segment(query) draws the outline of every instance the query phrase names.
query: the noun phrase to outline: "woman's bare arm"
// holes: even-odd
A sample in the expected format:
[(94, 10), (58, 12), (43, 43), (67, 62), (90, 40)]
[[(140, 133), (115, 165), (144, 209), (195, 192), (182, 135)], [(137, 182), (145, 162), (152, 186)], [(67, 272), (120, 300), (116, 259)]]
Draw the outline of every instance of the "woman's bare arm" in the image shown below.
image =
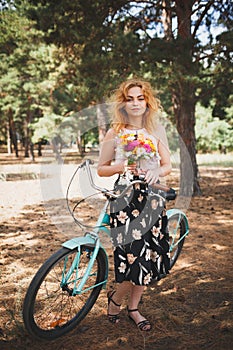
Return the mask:
[(159, 141), (158, 142), (158, 151), (161, 158), (160, 162), (160, 166), (159, 175), (162, 177), (167, 175), (171, 172), (172, 168), (170, 156), (170, 152), (168, 142), (165, 128), (161, 125), (158, 125), (157, 131), (158, 135), (157, 137)]
[(113, 129), (110, 129), (106, 134), (101, 147), (100, 155), (97, 170), (98, 175), (102, 177), (103, 176), (107, 177), (116, 174), (120, 174), (124, 172), (124, 162), (122, 163), (112, 164), (112, 161), (114, 157), (115, 151), (115, 137), (116, 135)]
[(155, 135), (158, 140), (158, 152), (161, 158), (160, 161), (160, 167), (156, 167), (152, 169), (147, 170), (145, 177), (145, 180), (150, 184), (156, 183), (159, 179), (159, 177), (163, 177), (167, 175), (171, 172), (172, 166), (171, 168), (170, 153), (165, 128), (161, 125), (160, 124), (157, 128)]

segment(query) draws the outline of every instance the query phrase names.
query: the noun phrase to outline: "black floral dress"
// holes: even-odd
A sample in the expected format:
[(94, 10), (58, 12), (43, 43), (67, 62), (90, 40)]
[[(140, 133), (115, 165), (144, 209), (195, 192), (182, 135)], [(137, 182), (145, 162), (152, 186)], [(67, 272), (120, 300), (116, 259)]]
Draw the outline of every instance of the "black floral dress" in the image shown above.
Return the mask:
[[(162, 275), (169, 273), (170, 262), (169, 257), (169, 249), (166, 211), (163, 202), (154, 192), (152, 193), (146, 184), (136, 184), (128, 194), (124, 198), (112, 200), (110, 207), (111, 238), (114, 246), (114, 254), (115, 276), (116, 282), (130, 281), (136, 285), (148, 285), (151, 281), (160, 279)], [(118, 191), (122, 191), (125, 186), (117, 182), (116, 187)]]

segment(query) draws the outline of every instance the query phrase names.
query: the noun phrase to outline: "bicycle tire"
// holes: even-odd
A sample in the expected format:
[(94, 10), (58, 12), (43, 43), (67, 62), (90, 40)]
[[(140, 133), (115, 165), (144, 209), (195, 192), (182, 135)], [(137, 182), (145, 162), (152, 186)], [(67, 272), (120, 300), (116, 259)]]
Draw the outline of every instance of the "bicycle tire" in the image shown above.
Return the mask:
[[(62, 290), (61, 283), (62, 274), (64, 267), (64, 261), (68, 271), (77, 253), (77, 249), (71, 250), (63, 247), (53, 254), (40, 268), (32, 280), (27, 291), (24, 301), (23, 308), (23, 318), (26, 330), (35, 338), (47, 340), (53, 340), (68, 333), (73, 329), (84, 319), (95, 303), (103, 286), (103, 283), (81, 294), (73, 296), (66, 290)], [(103, 249), (100, 248), (94, 263), (92, 276), (87, 281), (85, 288), (103, 282), (106, 278), (107, 268), (106, 255)], [(81, 255), (79, 265), (80, 274), (83, 275), (94, 247), (85, 245), (87, 246), (81, 246)], [(74, 279), (75, 269), (69, 280), (69, 285), (67, 289), (71, 290), (74, 283)]]
[[(173, 241), (174, 248), (170, 251), (170, 269), (174, 266), (177, 261), (178, 257), (179, 257), (183, 247), (185, 239), (186, 227), (185, 221), (183, 216), (181, 216), (178, 214), (173, 214), (168, 220), (168, 227), (169, 235), (170, 247)], [(179, 239), (184, 235), (183, 239), (179, 242), (178, 243)]]

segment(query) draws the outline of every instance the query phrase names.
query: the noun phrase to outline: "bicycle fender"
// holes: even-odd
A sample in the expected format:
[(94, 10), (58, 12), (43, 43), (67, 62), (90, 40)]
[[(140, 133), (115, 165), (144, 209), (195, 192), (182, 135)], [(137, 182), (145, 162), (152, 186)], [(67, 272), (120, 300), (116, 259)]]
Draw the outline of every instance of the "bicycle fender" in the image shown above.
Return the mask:
[(189, 227), (188, 220), (185, 214), (185, 213), (178, 209), (175, 208), (167, 210), (166, 214), (167, 214), (168, 219), (174, 215), (179, 215), (184, 219), (186, 230), (186, 232), (189, 232)]
[(86, 245), (90, 245), (95, 246), (96, 242), (94, 238), (92, 236), (88, 235), (87, 235), (83, 237), (76, 237), (69, 240), (63, 243), (62, 246), (71, 250), (72, 250), (79, 247), (79, 246)]
[[(93, 248), (96, 244), (96, 242), (95, 238), (88, 234), (86, 236), (80, 237), (76, 237), (71, 239), (67, 241), (62, 244), (63, 247), (72, 250), (78, 248), (84, 245), (93, 246)], [(106, 251), (100, 243), (100, 245), (98, 249), (102, 249), (103, 253), (104, 252), (106, 268), (106, 272), (105, 278), (107, 282), (108, 274), (108, 257)], [(106, 284), (105, 285), (106, 287)]]

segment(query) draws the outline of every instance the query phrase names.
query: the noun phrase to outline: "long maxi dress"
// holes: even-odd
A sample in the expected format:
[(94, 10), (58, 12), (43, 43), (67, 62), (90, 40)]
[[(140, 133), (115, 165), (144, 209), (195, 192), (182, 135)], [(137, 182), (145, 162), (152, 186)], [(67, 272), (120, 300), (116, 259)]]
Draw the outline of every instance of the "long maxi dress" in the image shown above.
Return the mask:
[[(151, 191), (150, 187), (146, 184), (135, 184), (132, 189), (124, 198), (111, 200), (110, 211), (111, 237), (114, 248), (115, 281), (120, 284), (124, 281), (129, 281), (136, 285), (147, 285), (154, 280), (158, 280), (163, 276), (169, 273), (170, 264), (169, 255), (169, 236), (167, 228), (167, 219), (165, 206), (163, 201), (157, 197), (155, 191)], [(157, 152), (153, 159), (146, 159), (140, 160), (140, 169), (146, 170), (159, 165), (159, 155)], [(154, 136), (149, 134), (144, 128), (136, 131), (137, 137), (149, 138), (154, 143), (156, 150), (158, 141)], [(115, 162), (122, 161), (123, 157), (122, 153), (121, 138), (117, 136), (116, 141), (116, 149)], [(117, 191), (122, 191), (125, 186), (123, 177), (121, 175), (116, 182), (115, 186)], [(132, 135), (136, 130), (124, 129), (120, 135)], [(138, 179), (134, 175), (133, 179)]]

